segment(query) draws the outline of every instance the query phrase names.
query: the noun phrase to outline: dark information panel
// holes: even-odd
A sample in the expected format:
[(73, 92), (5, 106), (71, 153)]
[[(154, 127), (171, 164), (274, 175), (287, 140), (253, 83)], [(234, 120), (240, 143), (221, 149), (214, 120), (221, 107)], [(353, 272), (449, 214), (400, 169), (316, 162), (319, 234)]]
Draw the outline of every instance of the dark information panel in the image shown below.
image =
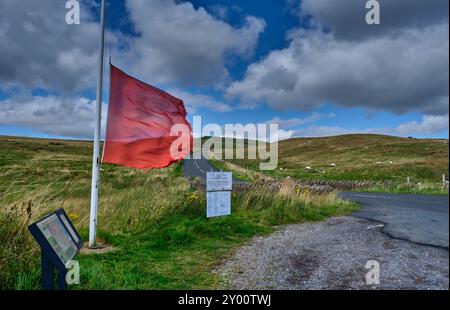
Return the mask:
[(81, 248), (84, 243), (66, 213), (63, 209), (59, 209), (29, 226), (29, 230), (41, 248), (41, 283), (42, 289), (48, 290), (54, 288), (54, 282), (53, 275), (54, 267), (58, 272), (58, 289), (65, 289), (67, 286), (65, 278), (68, 263), (74, 258)]

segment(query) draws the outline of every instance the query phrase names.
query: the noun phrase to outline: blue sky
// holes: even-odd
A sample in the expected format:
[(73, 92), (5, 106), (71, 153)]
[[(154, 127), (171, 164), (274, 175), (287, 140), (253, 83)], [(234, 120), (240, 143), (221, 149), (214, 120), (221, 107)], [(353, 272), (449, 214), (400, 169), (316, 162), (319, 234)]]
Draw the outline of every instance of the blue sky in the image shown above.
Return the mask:
[[(114, 63), (130, 74), (172, 93), (185, 101), (191, 120), (193, 115), (202, 115), (202, 123), (279, 123), (283, 137), (332, 135), (350, 133), (375, 133), (432, 138), (448, 138), (448, 10), (443, 13), (441, 6), (448, 6), (447, 0), (432, 0), (425, 8), (422, 1), (411, 1), (403, 16), (393, 15), (405, 1), (397, 0), (381, 5), (382, 23), (370, 27), (364, 23), (365, 14), (364, 1), (348, 0), (340, 2), (287, 0), (237, 1), (226, 0), (172, 1), (109, 0), (107, 18), (108, 30), (106, 56), (111, 56)], [(52, 0), (44, 0), (40, 6), (25, 0), (9, 8), (7, 3), (0, 4), (0, 21), (0, 43), (6, 56), (0, 62), (0, 71), (13, 73), (0, 75), (0, 135), (10, 135), (89, 139), (93, 120), (93, 103), (95, 99), (96, 51), (98, 44), (98, 1), (80, 1), (82, 7), (81, 26), (62, 23), (66, 10)], [(27, 20), (29, 11), (42, 12), (43, 16), (60, 22), (60, 30), (50, 30), (42, 20)], [(105, 70), (105, 102), (107, 102), (109, 70)], [(42, 46), (26, 53), (32, 39)], [(12, 36), (21, 53), (6, 44)], [(18, 19), (23, 22), (13, 29)], [(25, 65), (11, 67), (16, 62)]]

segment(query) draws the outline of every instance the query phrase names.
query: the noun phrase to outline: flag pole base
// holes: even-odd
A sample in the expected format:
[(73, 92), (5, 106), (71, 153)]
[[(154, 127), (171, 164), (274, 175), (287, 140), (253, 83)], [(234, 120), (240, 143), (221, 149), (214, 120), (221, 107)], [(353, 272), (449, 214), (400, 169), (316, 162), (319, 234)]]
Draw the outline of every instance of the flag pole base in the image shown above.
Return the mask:
[(116, 250), (116, 248), (109, 244), (99, 243), (94, 244), (96, 245), (90, 246), (86, 243), (85, 243), (83, 247), (80, 251), (80, 253), (85, 254), (103, 254), (112, 252)]

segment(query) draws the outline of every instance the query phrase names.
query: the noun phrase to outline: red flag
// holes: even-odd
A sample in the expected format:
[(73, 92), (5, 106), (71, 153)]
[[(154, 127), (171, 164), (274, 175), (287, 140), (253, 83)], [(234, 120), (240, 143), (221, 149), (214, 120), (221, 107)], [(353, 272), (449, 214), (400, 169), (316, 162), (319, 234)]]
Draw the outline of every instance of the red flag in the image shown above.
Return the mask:
[(183, 101), (159, 89), (133, 78), (114, 66), (110, 65), (111, 72), (110, 83), (110, 92), (105, 142), (103, 158), (103, 163), (109, 163), (142, 169), (167, 167), (173, 163), (186, 157), (191, 151), (192, 142), (191, 127), (186, 118), (186, 112)]

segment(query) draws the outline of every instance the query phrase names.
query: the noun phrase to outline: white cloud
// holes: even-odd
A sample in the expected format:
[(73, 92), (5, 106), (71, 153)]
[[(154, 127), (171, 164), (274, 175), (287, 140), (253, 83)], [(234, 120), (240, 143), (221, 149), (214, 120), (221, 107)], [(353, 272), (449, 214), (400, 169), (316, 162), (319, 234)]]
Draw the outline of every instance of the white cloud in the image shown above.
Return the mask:
[(288, 128), (296, 127), (299, 126), (314, 122), (324, 118), (324, 117), (328, 118), (332, 118), (336, 116), (332, 113), (327, 113), (329, 114), (325, 115), (321, 113), (315, 112), (310, 115), (304, 118), (302, 118), (282, 119), (278, 117), (274, 117), (274, 118), (265, 122), (267, 124), (278, 124), (279, 128), (283, 129)]
[[(19, 93), (10, 98), (0, 101), (0, 125), (8, 125), (23, 126), (46, 134), (79, 138), (93, 138), (95, 119), (95, 100), (91, 100), (84, 97), (48, 96), (33, 96), (28, 93)], [(173, 95), (183, 99), (188, 113), (193, 114), (200, 108), (206, 108), (210, 110), (221, 112), (229, 112), (232, 108), (227, 104), (220, 102), (209, 96), (198, 94), (192, 94), (187, 92), (174, 89), (168, 91)], [(102, 137), (105, 133), (105, 127), (107, 115), (107, 106), (104, 102), (102, 106)]]
[[(99, 35), (99, 26), (91, 11), (94, 7), (98, 10), (98, 5), (93, 1), (81, 2), (81, 25), (67, 25), (65, 21), (66, 12), (65, 1), (43, 0), (1, 0), (0, 5), (0, 88), (8, 93), (16, 89), (32, 90), (38, 88), (53, 94), (47, 97), (31, 96), (24, 98), (14, 96), (0, 102), (0, 124), (25, 126), (44, 133), (84, 138), (92, 137), (94, 122), (94, 105), (92, 101), (78, 95), (81, 91), (94, 89), (96, 85)], [(136, 38), (119, 32), (107, 33), (107, 43), (111, 46), (112, 60), (132, 75), (150, 83), (163, 83), (172, 87), (173, 93), (185, 101), (188, 111), (193, 114), (199, 107), (221, 112), (231, 111), (231, 106), (206, 95), (192, 93), (176, 88), (175, 84), (217, 86), (228, 78), (227, 63), (235, 57), (247, 57), (251, 55), (265, 26), (264, 20), (249, 16), (245, 16), (245, 23), (240, 27), (235, 27), (212, 15), (202, 8), (195, 9), (191, 3), (171, 0), (127, 0), (128, 16), (139, 34)], [(106, 118), (106, 108), (102, 114)]]
[(298, 137), (317, 137), (332, 136), (348, 134), (357, 133), (369, 133), (368, 130), (352, 129), (344, 128), (337, 126), (324, 126), (312, 125), (308, 127), (296, 130), (293, 136)]
[(314, 137), (331, 136), (356, 133), (377, 134), (381, 134), (406, 137), (407, 136), (424, 136), (435, 135), (448, 130), (449, 128), (449, 115), (438, 116), (428, 115), (424, 115), (420, 122), (414, 121), (401, 124), (395, 127), (389, 128), (382, 127), (378, 128), (354, 129), (356, 128), (345, 128), (337, 126), (324, 126), (312, 125), (308, 127), (296, 130), (293, 136), (298, 137)]
[[(244, 24), (240, 27), (234, 27), (209, 13), (202, 7), (197, 9), (189, 2), (177, 2), (173, 0), (127, 0), (128, 17), (139, 33), (137, 37), (118, 32), (107, 32), (108, 51), (113, 55), (113, 61), (129, 72), (152, 83), (168, 83), (172, 84), (216, 86), (228, 78), (227, 63), (235, 57), (247, 57), (251, 55), (265, 26), (264, 20), (251, 16), (246, 16)], [(1, 0), (0, 5), (0, 44), (1, 48), (0, 69), (0, 84), (2, 88), (14, 87), (41, 88), (48, 90), (70, 92), (96, 88), (99, 35), (99, 25), (92, 15), (93, 1), (81, 2), (81, 25), (68, 25), (65, 21), (66, 12), (65, 1), (43, 0)]]
[[(295, 130), (289, 130), (279, 129), (276, 131), (270, 130), (270, 127), (266, 127), (266, 131), (265, 136), (260, 136), (256, 124), (246, 124), (249, 125), (255, 125), (254, 129), (253, 136), (246, 133), (232, 132), (228, 132), (223, 128), (221, 136), (225, 138), (242, 139), (242, 140), (249, 139), (256, 139), (262, 141), (270, 142), (274, 142), (283, 140), (291, 138), (295, 134)], [(194, 134), (194, 138), (199, 136)], [(218, 125), (218, 129), (222, 127)]]
[(227, 6), (220, 4), (212, 4), (214, 5), (209, 5), (207, 8), (209, 12), (211, 12), (213, 15), (222, 20), (226, 20), (229, 18), (229, 14), (230, 8)]
[(271, 52), (265, 59), (249, 66), (244, 79), (231, 84), (227, 91), (229, 97), (241, 99), (246, 104), (253, 102), (266, 102), (273, 108), (281, 110), (291, 108), (306, 110), (316, 108), (327, 102), (346, 107), (363, 107), (375, 110), (385, 110), (397, 113), (419, 111), (428, 114), (437, 114), (448, 113), (448, 83), (449, 77), (448, 64), (448, 23), (421, 29), (409, 29), (391, 36), (378, 37), (358, 42), (337, 40), (331, 32), (327, 34), (317, 30), (306, 31), (302, 30), (292, 31), (289, 36), (291, 41), (287, 48)]
[[(291, 31), (288, 36), (290, 43), (287, 48), (270, 52), (265, 58), (249, 67), (243, 80), (232, 83), (227, 89), (228, 96), (242, 99), (241, 106), (253, 106), (265, 101), (275, 109), (297, 108), (306, 110), (318, 107), (324, 103), (333, 102), (341, 106), (356, 106), (374, 110), (384, 110), (400, 113), (418, 111), (426, 114), (420, 122), (409, 122), (394, 128), (368, 129), (364, 131), (404, 135), (421, 134), (432, 134), (448, 126), (448, 81), (449, 77), (448, 62), (448, 1), (442, 1), (435, 6), (414, 0), (401, 0), (382, 3), (382, 26), (369, 31), (355, 26), (361, 21), (354, 19), (355, 1), (348, 0), (339, 4), (321, 0), (304, 0), (303, 13), (312, 14), (317, 24), (331, 27), (331, 33), (323, 33), (320, 29)], [(57, 94), (47, 97), (10, 98), (0, 102), (0, 124), (26, 126), (45, 133), (81, 137), (92, 137), (94, 122), (93, 101), (73, 94), (95, 87), (98, 46), (98, 24), (91, 13), (93, 1), (82, 2), (81, 25), (66, 25), (64, 1), (44, 0), (1, 0), (0, 5), (0, 88), (42, 88)], [(247, 15), (244, 25), (233, 26), (226, 22), (226, 10), (217, 6), (212, 14), (202, 8), (195, 8), (191, 3), (172, 0), (126, 0), (129, 16), (139, 34), (136, 38), (120, 33), (108, 33), (108, 41), (112, 46), (113, 61), (130, 73), (150, 83), (160, 83), (170, 85), (174, 94), (184, 100), (190, 114), (201, 108), (227, 113), (233, 107), (209, 96), (181, 90), (180, 85), (201, 85), (221, 88), (229, 82), (228, 66), (236, 57), (245, 58), (252, 54), (265, 27), (264, 20)], [(296, 134), (336, 134), (356, 132), (352, 129), (314, 125), (297, 131), (286, 129), (313, 123), (317, 115), (313, 114), (305, 119), (295, 118), (284, 120), (276, 117), (269, 121), (280, 125), (280, 136), (287, 137)], [(401, 3), (406, 9), (398, 12)]]
[(268, 142), (273, 142), (285, 140), (291, 138), (295, 133), (295, 131), (293, 130), (289, 130), (279, 129), (277, 133), (271, 135)]
[(177, 89), (172, 89), (167, 91), (174, 96), (180, 98), (184, 101), (186, 109), (189, 114), (193, 114), (200, 108), (206, 108), (213, 111), (220, 112), (228, 112), (232, 110), (231, 106), (225, 103), (220, 102), (209, 96), (200, 94), (195, 94)]
[(228, 71), (226, 66), (233, 57), (247, 57), (252, 54), (257, 44), (260, 33), (264, 30), (265, 24), (264, 20), (251, 16), (247, 16), (245, 24), (240, 27), (234, 27), (222, 20), (212, 15), (202, 7), (196, 8), (189, 2), (177, 2), (173, 0), (127, 0), (126, 4), (129, 11), (129, 16), (140, 36), (130, 39), (128, 52), (113, 58), (123, 67), (129, 68), (129, 71), (141, 78), (158, 83), (177, 82), (183, 85), (216, 85), (222, 83), (228, 79)]
[(395, 32), (410, 28), (420, 28), (429, 26), (435, 24), (448, 23), (449, 0), (394, 0), (380, 1), (380, 9), (381, 23), (376, 26), (368, 25), (365, 21), (365, 15), (367, 11), (365, 7), (367, 0), (341, 0), (337, 1), (323, 0), (302, 0), (300, 5), (297, 0), (294, 0), (301, 9), (299, 10), (300, 18), (310, 15), (314, 17), (314, 21), (325, 28), (331, 28), (336, 37), (340, 39), (351, 40), (361, 40), (376, 36), (383, 36), (391, 32)]
[(449, 127), (449, 115), (442, 115), (438, 116), (432, 115), (424, 115), (420, 123), (415, 121), (402, 124), (397, 127), (395, 131), (400, 135), (426, 135), (433, 134), (444, 131), (444, 130), (448, 131)]
[[(12, 87), (43, 88), (47, 90), (63, 91), (65, 92), (82, 90), (86, 88), (94, 88), (95, 84), (98, 50), (99, 26), (93, 19), (86, 6), (81, 6), (81, 25), (68, 25), (65, 21), (66, 10), (64, 1), (40, 0), (23, 0), (19, 1), (11, 0), (1, 0), (0, 5), (0, 44), (1, 48), (0, 67), (0, 87), (5, 89)], [(114, 42), (117, 38), (114, 34), (109, 34), (110, 42)]]
[[(0, 125), (17, 125), (26, 127), (46, 134), (82, 138), (93, 138), (95, 119), (95, 101), (82, 97), (71, 98), (51, 96), (50, 97), (32, 96), (12, 98), (0, 101)], [(107, 104), (103, 104), (102, 122), (103, 134), (106, 121)]]
[(291, 109), (311, 110), (327, 103), (332, 103), (346, 107), (361, 107), (370, 110), (383, 110), (398, 113), (405, 113), (416, 111), (426, 114), (448, 114), (449, 88), (448, 1), (438, 0), (423, 1), (419, 0), (407, 0), (385, 1), (381, 3), (381, 24), (374, 27), (365, 23), (365, 1), (359, 0), (330, 1), (326, 0), (288, 0), (291, 7), (295, 3), (299, 9), (295, 11), (303, 22), (308, 18), (310, 29), (293, 29), (288, 33), (289, 47), (273, 51), (264, 58), (248, 67), (244, 78), (229, 85), (226, 92), (230, 98), (240, 98), (242, 107), (254, 107), (259, 104), (266, 103), (278, 110)]

